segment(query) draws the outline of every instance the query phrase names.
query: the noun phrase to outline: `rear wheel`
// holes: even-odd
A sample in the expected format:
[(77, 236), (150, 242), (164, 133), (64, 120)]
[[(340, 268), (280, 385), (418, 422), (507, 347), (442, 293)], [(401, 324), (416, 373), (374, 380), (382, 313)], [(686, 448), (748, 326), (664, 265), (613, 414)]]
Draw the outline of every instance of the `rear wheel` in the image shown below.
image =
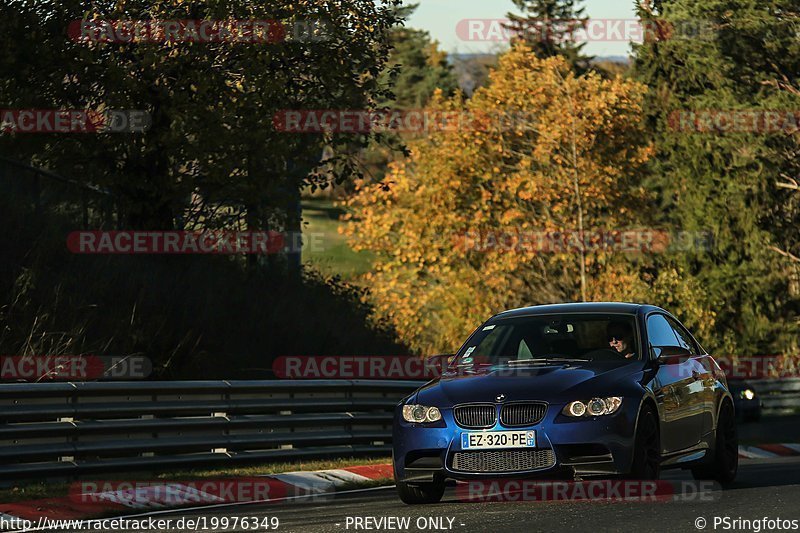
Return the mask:
[(640, 414), (637, 426), (633, 462), (629, 475), (629, 479), (650, 480), (659, 479), (661, 458), (659, 425), (656, 414), (651, 405), (645, 405)]
[(715, 449), (712, 455), (705, 464), (692, 468), (693, 477), (700, 480), (714, 480), (723, 485), (731, 484), (735, 479), (738, 471), (738, 435), (733, 407), (729, 401), (725, 401), (721, 408), (717, 423)]
[(437, 503), (442, 499), (445, 488), (444, 480), (437, 480), (431, 483), (414, 484), (414, 485), (402, 482), (397, 482), (396, 485), (399, 497), (404, 503), (412, 505), (417, 504), (424, 504)]

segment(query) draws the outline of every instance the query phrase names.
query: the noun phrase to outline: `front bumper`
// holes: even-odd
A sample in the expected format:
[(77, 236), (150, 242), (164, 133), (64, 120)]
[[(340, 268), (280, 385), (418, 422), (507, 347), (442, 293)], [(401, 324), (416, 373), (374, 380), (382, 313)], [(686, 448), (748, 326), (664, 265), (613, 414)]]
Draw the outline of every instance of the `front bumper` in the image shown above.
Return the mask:
[(508, 431), (531, 430), (536, 432), (536, 448), (499, 449), (476, 451), (461, 449), (461, 434), (484, 431), (460, 428), (455, 422), (452, 409), (441, 409), (443, 420), (433, 425), (409, 424), (402, 419), (401, 406), (396, 410), (393, 432), (393, 458), (396, 481), (424, 483), (439, 479), (471, 480), (509, 477), (609, 476), (628, 472), (632, 463), (636, 420), (638, 415), (639, 403), (626, 398), (620, 410), (612, 415), (590, 418), (574, 419), (561, 414), (564, 404), (550, 404), (543, 420), (538, 424), (526, 427), (504, 427), (500, 421), (486, 431)]

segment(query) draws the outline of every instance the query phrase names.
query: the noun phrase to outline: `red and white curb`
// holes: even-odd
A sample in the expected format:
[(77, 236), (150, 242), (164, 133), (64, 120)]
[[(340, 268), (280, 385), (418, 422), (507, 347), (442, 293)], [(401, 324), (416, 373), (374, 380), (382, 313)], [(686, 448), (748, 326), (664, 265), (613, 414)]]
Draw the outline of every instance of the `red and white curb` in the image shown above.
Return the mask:
[(800, 444), (764, 444), (756, 446), (739, 446), (739, 458), (758, 459), (795, 456), (800, 455)]
[[(269, 476), (272, 478), (314, 494), (329, 493), (350, 486), (361, 484), (378, 479), (393, 477), (390, 468), (388, 472), (380, 471), (376, 472), (360, 471), (355, 471), (347, 469), (335, 469), (310, 472), (294, 472)], [(371, 477), (363, 474), (371, 474)]]
[(106, 490), (104, 486), (123, 486), (118, 482), (99, 482), (90, 484), (101, 488), (97, 491), (72, 493), (68, 496), (7, 504), (0, 503), (0, 524), (7, 523), (15, 518), (35, 521), (44, 516), (51, 519), (76, 520), (123, 513), (133, 510), (137, 512), (151, 511), (190, 506), (250, 502), (329, 494), (375, 481), (391, 479), (393, 475), (391, 464), (377, 464), (310, 472), (293, 472), (275, 475), (212, 479), (201, 478), (195, 481), (171, 481), (155, 480), (150, 482), (130, 481), (135, 488), (114, 489)]

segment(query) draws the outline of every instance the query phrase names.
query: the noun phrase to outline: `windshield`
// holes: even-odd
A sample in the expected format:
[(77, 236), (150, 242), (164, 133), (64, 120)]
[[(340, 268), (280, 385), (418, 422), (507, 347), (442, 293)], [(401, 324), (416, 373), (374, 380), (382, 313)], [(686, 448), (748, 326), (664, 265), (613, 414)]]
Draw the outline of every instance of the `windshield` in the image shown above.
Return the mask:
[(497, 321), (483, 327), (473, 335), (459, 353), (455, 365), (507, 365), (581, 361), (635, 361), (640, 359), (634, 316), (626, 315), (594, 314), (577, 314), (573, 315), (551, 315), (520, 317)]

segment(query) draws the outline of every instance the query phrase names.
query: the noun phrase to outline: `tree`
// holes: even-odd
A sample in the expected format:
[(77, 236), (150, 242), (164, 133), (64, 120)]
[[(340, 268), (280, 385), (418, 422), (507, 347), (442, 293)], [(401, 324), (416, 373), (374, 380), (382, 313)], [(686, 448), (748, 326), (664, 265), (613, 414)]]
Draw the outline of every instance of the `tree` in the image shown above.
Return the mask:
[[(800, 191), (800, 185), (796, 179), (786, 176), (786, 181), (777, 184), (778, 187), (781, 188), (796, 192)], [(783, 250), (772, 245), (770, 248), (783, 256), (788, 258), (794, 262), (800, 263), (800, 256), (798, 256), (789, 251)], [(787, 207), (787, 211), (792, 208)]]
[[(437, 89), (441, 89), (445, 94), (450, 95), (457, 89), (457, 82), (448, 61), (447, 54), (439, 49), (438, 42), (431, 39), (428, 32), (412, 28), (398, 27), (392, 30), (390, 40), (392, 48), (387, 65), (386, 77), (391, 79), (393, 97), (386, 104), (396, 109), (417, 109), (425, 107)], [(410, 4), (398, 10), (399, 17), (405, 20), (416, 10), (419, 4)]]
[[(383, 85), (391, 88), (391, 94), (387, 94), (381, 105), (390, 110), (417, 111), (426, 107), (437, 90), (448, 96), (452, 95), (458, 87), (458, 81), (449, 62), (447, 54), (439, 49), (438, 42), (431, 39), (428, 32), (400, 26), (393, 29), (390, 36), (391, 52), (382, 79)], [(385, 175), (389, 163), (397, 157), (403, 157), (405, 150), (404, 140), (415, 133), (398, 133), (390, 132), (376, 137), (370, 145), (362, 154), (362, 160), (367, 174), (378, 180)], [(397, 14), (400, 19), (405, 20), (417, 9), (418, 3), (398, 7)], [(348, 193), (352, 191), (352, 182), (345, 185)]]
[[(0, 83), (0, 96), (7, 108), (145, 109), (153, 119), (148, 131), (139, 134), (2, 136), (3, 149), (23, 160), (32, 160), (80, 180), (110, 189), (121, 198), (126, 210), (123, 225), (139, 229), (170, 229), (185, 212), (193, 195), (208, 201), (244, 207), (249, 229), (294, 229), (300, 226), (297, 200), (301, 188), (359, 174), (352, 147), (367, 145), (370, 134), (306, 135), (279, 131), (272, 120), (278, 112), (296, 109), (374, 109), (387, 93), (379, 77), (388, 59), (390, 31), (398, 20), (393, 9), (398, 0), (336, 0), (329, 2), (282, 0), (267, 3), (242, 0), (224, 3), (191, 1), (175, 2), (133, 0), (99, 4), (87, 15), (84, 2), (26, 0), (3, 5), (2, 71), (16, 73)], [(86, 18), (91, 21), (142, 20), (209, 20), (278, 21), (289, 29), (286, 37), (258, 43), (158, 41), (88, 42), (68, 38), (69, 24)], [(296, 38), (293, 29), (316, 23), (319, 30)], [(330, 158), (321, 162), (324, 147), (329, 147)]]
[(513, 0), (514, 4), (524, 15), (509, 13), (509, 26), (516, 38), (527, 43), (538, 57), (543, 58), (561, 55), (580, 73), (588, 69), (591, 58), (581, 54), (585, 43), (577, 44), (575, 38), (578, 31), (586, 28), (588, 17), (584, 16), (585, 9), (578, 6), (581, 0)]
[[(797, 273), (790, 261), (770, 249), (797, 250), (800, 209), (786, 201), (786, 192), (777, 187), (780, 177), (800, 175), (796, 134), (786, 128), (771, 129), (763, 119), (757, 119), (752, 131), (728, 127), (719, 117), (731, 117), (738, 112), (757, 117), (779, 109), (786, 113), (798, 108), (800, 97), (785, 88), (797, 86), (800, 69), (800, 46), (796, 38), (797, 2), (778, 0), (716, 0), (700, 3), (689, 0), (664, 0), (657, 3), (640, 3), (640, 16), (647, 22), (664, 21), (676, 28), (698, 26), (699, 33), (693, 38), (677, 35), (669, 39), (647, 41), (635, 49), (634, 76), (651, 88), (646, 106), (648, 129), (653, 132), (656, 149), (649, 186), (657, 195), (659, 201), (653, 212), (662, 224), (693, 230), (709, 230), (713, 233), (714, 247), (706, 253), (687, 254), (680, 259), (680, 270), (703, 285), (708, 308), (717, 312), (716, 326), (706, 340), (706, 348), (732, 354), (753, 355), (796, 351), (799, 333), (796, 318), (800, 310), (797, 290), (792, 290), (792, 276)], [(706, 114), (707, 119), (693, 119), (691, 113)]]
[[(503, 56), (487, 87), (480, 88), (468, 102), (461, 96), (434, 99), (432, 108), (464, 117), (458, 128), (448, 128), (411, 143), (411, 159), (394, 164), (383, 183), (360, 183), (358, 193), (349, 203), (357, 223), (348, 226), (350, 240), (355, 249), (368, 249), (379, 254), (374, 273), (367, 277), (378, 316), (393, 323), (402, 339), (419, 351), (452, 350), (477, 323), (502, 308), (580, 298), (590, 290), (579, 278), (592, 279), (603, 266), (607, 252), (579, 247), (577, 254), (570, 250), (547, 254), (522, 243), (528, 233), (542, 231), (576, 231), (634, 225), (645, 195), (635, 179), (650, 154), (639, 118), (644, 86), (620, 79), (605, 80), (593, 73), (576, 77), (563, 57), (538, 58), (521, 42)], [(509, 248), (504, 243), (507, 237), (518, 241)]]

